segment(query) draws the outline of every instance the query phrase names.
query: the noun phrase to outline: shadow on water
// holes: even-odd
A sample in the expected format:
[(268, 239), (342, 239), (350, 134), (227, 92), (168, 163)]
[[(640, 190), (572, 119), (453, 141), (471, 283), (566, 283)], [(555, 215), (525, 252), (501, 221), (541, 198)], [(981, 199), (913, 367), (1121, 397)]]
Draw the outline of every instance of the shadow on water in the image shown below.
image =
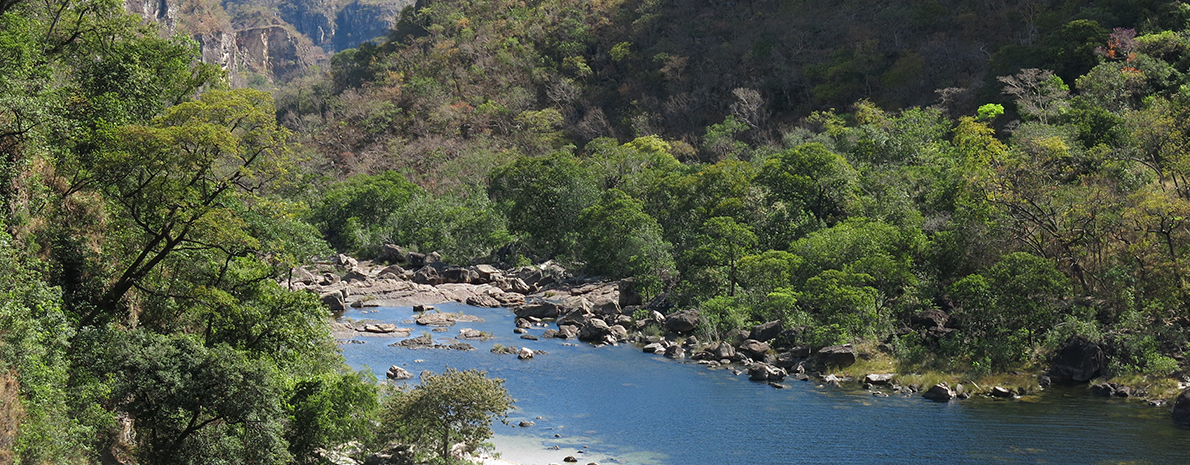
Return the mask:
[[(1115, 463), (1185, 463), (1190, 455), (1190, 431), (1174, 426), (1166, 410), (1130, 400), (1091, 398), (1083, 387), (1052, 388), (1041, 395), (1014, 400), (972, 399), (960, 402), (932, 403), (917, 396), (878, 398), (861, 389), (820, 387), (814, 382), (787, 381), (788, 389), (776, 389), (724, 371), (647, 354), (630, 345), (597, 348), (553, 339), (525, 340), (512, 332), (515, 317), (507, 310), (445, 304), (436, 306), (443, 312), (463, 312), (483, 318), (484, 322), (460, 323), (439, 334), (412, 324), (412, 308), (350, 309), (343, 317), (379, 320), (413, 328), (413, 338), (427, 331), (437, 341), (456, 338), (463, 327), (488, 332), (496, 337), (485, 341), (468, 340), (477, 351), (415, 350), (388, 346), (400, 339), (360, 335), (355, 338), (366, 343), (342, 345), (348, 363), (358, 369), (367, 365), (382, 379), (389, 365), (399, 365), (412, 372), (478, 368), (502, 379), (517, 403), (508, 420), (512, 425), (528, 419), (537, 424), (527, 429), (497, 424), (495, 443), (505, 458), (525, 464), (560, 462), (565, 455), (576, 455), (582, 463), (682, 464), (851, 463), (1050, 463), (1062, 464)], [(549, 352), (528, 361), (489, 352), (495, 343)], [(538, 335), (546, 328), (534, 328), (529, 333)]]

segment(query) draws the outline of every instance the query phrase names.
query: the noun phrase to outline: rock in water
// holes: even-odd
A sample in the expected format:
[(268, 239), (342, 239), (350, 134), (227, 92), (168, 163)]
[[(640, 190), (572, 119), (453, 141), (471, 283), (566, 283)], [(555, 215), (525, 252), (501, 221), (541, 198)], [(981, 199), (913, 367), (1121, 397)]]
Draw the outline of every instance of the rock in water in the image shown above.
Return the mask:
[(518, 359), (524, 360), (527, 359), (532, 359), (534, 356), (534, 351), (526, 347), (520, 350), (518, 354)]
[(944, 382), (937, 384), (922, 394), (922, 397), (929, 400), (944, 402), (951, 400), (955, 397), (955, 392)]
[(413, 374), (410, 372), (398, 366), (394, 365), (386, 372), (386, 376), (388, 379), (401, 380), (409, 379), (413, 378)]
[(1190, 389), (1187, 389), (1180, 394), (1175, 400), (1171, 412), (1174, 421), (1181, 424), (1190, 424)]

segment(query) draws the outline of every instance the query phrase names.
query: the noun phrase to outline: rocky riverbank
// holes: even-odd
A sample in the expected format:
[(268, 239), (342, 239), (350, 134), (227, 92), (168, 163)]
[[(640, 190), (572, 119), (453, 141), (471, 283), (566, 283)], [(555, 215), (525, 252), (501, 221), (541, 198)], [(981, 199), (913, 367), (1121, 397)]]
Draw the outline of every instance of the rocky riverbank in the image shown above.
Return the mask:
[[(693, 334), (700, 321), (695, 311), (670, 312), (663, 297), (647, 303), (632, 290), (632, 280), (605, 281), (575, 276), (559, 265), (551, 263), (502, 269), (487, 264), (462, 267), (443, 264), (435, 254), (417, 254), (391, 247), (375, 261), (360, 261), (340, 254), (329, 262), (295, 270), (284, 284), (293, 289), (315, 292), (333, 312), (342, 312), (348, 307), (413, 306), (421, 315), (412, 322), (442, 332), (446, 326), (467, 321), (467, 316), (435, 312), (432, 305), (448, 301), (483, 307), (507, 307), (517, 316), (514, 331), (529, 339), (526, 328), (553, 326), (541, 333), (542, 338), (575, 339), (597, 345), (636, 343), (646, 352), (675, 359), (688, 359), (713, 369), (724, 369), (782, 389), (787, 378), (836, 386), (852, 383), (871, 390), (874, 396), (915, 395), (934, 401), (962, 400), (973, 396), (1016, 398), (1037, 393), (1051, 383), (1084, 383), (1101, 380), (1088, 386), (1091, 393), (1102, 396), (1140, 398), (1157, 407), (1167, 403), (1161, 392), (1148, 392), (1144, 387), (1101, 382), (1107, 370), (1106, 357), (1101, 346), (1084, 339), (1072, 337), (1056, 354), (1046, 372), (1017, 377), (1014, 383), (979, 382), (955, 376), (906, 376), (887, 369), (864, 372), (874, 357), (889, 358), (881, 350), (843, 345), (817, 349), (785, 343), (799, 339), (800, 328), (785, 328), (779, 320), (732, 331), (719, 341), (699, 341)], [(346, 343), (359, 333), (407, 338), (414, 329), (367, 321), (334, 322), (335, 337)], [(914, 318), (908, 331), (945, 332), (945, 315), (936, 311)], [(1190, 389), (1171, 401), (1175, 420), (1190, 423)], [(465, 342), (441, 347), (464, 350)], [(432, 341), (417, 347), (436, 348)], [(459, 338), (468, 338), (464, 328)]]

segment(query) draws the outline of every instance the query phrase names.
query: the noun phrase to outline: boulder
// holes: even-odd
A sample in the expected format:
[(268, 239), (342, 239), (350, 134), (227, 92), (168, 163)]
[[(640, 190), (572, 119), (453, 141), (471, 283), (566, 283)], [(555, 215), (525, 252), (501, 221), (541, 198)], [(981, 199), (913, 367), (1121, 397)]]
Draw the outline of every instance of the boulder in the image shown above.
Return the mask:
[(412, 267), (419, 268), (424, 266), (428, 264), (426, 260), (426, 255), (421, 253), (413, 252), (409, 252), (407, 255), (407, 260), (408, 264)]
[(501, 289), (502, 291), (516, 293), (524, 295), (529, 294), (533, 292), (533, 288), (528, 284), (519, 278), (511, 278), (509, 279), (504, 279), (495, 281), (497, 287)]
[(496, 290), (489, 290), (488, 294), (500, 302), (502, 306), (509, 306), (507, 307), (523, 305), (525, 302), (525, 298), (523, 294), (521, 294)]
[(332, 312), (341, 312), (347, 310), (347, 305), (343, 294), (339, 291), (336, 291), (324, 294), (320, 298), (321, 302), (327, 306)]
[(514, 313), (521, 318), (531, 317), (542, 318), (557, 318), (560, 313), (560, 306), (554, 303), (546, 301), (540, 301), (538, 302), (528, 303), (518, 308), (514, 309)]
[(666, 316), (665, 326), (670, 330), (679, 333), (683, 333), (691, 331), (696, 328), (699, 321), (699, 315), (697, 311), (691, 310), (686, 310)]
[(534, 356), (534, 351), (526, 347), (522, 347), (518, 353), (518, 359), (524, 360), (527, 359), (532, 359)]
[(414, 321), (419, 325), (428, 326), (444, 327), (453, 325), (457, 319), (455, 315), (448, 313), (435, 313), (425, 312)]
[(414, 306), (413, 307), (413, 311), (419, 313), (421, 313), (429, 311), (434, 311), (435, 309), (436, 308), (430, 305), (416, 305)]
[(485, 338), (485, 334), (481, 331), (469, 328), (465, 328), (460, 330), (459, 337), (463, 339), (481, 339)]
[(606, 316), (611, 316), (620, 314), (621, 308), (617, 301), (610, 298), (600, 298), (593, 302), (591, 307), (592, 311), (598, 314)]
[(435, 268), (428, 266), (422, 266), (415, 272), (411, 280), (419, 284), (434, 285), (441, 284), (443, 281), (438, 272)]
[(734, 360), (738, 357), (735, 348), (730, 344), (726, 342), (720, 342), (714, 352), (715, 360)]
[(763, 360), (766, 353), (770, 350), (770, 346), (766, 343), (753, 339), (747, 339), (737, 349), (745, 355), (755, 360)]
[(488, 307), (493, 308), (502, 306), (502, 303), (490, 294), (476, 294), (478, 295), (471, 296), (466, 299), (466, 304), (479, 307)]
[(675, 344), (670, 346), (666, 347), (664, 352), (664, 356), (673, 359), (681, 359), (686, 357), (684, 348), (680, 345)]
[(297, 267), (292, 270), (291, 279), (295, 282), (306, 284), (313, 284), (319, 282), (321, 278), (303, 267)]
[(410, 372), (398, 366), (394, 365), (386, 372), (386, 376), (388, 379), (401, 380), (409, 379), (413, 378), (413, 374)]
[(626, 328), (618, 324), (609, 326), (609, 331), (610, 335), (616, 339), (616, 341), (624, 341), (628, 339), (628, 332)]
[(391, 244), (386, 244), (381, 246), (381, 250), (374, 261), (377, 263), (384, 263), (396, 265), (399, 265), (408, 263), (407, 251), (403, 248), (399, 246)]
[(574, 310), (557, 319), (557, 325), (572, 325), (582, 327), (594, 316), (590, 313), (582, 310)]
[(798, 361), (804, 357), (798, 357), (790, 352), (783, 352), (778, 354), (774, 361), (772, 363), (777, 366), (788, 369), (798, 365)]
[(922, 394), (922, 397), (928, 400), (943, 402), (953, 399), (956, 395), (954, 391), (944, 382), (937, 384)]
[(517, 424), (519, 425), (517, 426), (524, 428), (535, 426), (535, 422), (527, 420), (523, 420)]
[(1075, 382), (1082, 383), (1103, 375), (1107, 367), (1106, 357), (1101, 346), (1080, 336), (1074, 336), (1067, 340), (1055, 354), (1048, 375), (1055, 382)]
[(610, 333), (610, 327), (603, 320), (596, 318), (590, 318), (582, 328), (578, 335), (578, 339), (582, 341), (603, 341)]
[(365, 332), (378, 333), (392, 333), (398, 331), (398, 327), (394, 324), (382, 323), (377, 324), (367, 324), (363, 327)]
[(442, 271), (441, 276), (443, 281), (447, 283), (455, 283), (466, 284), (472, 282), (471, 271), (465, 268), (454, 267), (452, 268), (448, 268)]
[(877, 385), (886, 385), (891, 382), (895, 375), (890, 373), (875, 373), (871, 374), (867, 374), (864, 378), (863, 382), (868, 384)]
[(357, 260), (353, 258), (343, 254), (337, 254), (332, 260), (333, 264), (345, 270), (348, 270), (357, 266), (358, 266)]
[(477, 281), (483, 283), (488, 283), (497, 280), (502, 274), (500, 270), (490, 265), (484, 264), (474, 265), (473, 269), (476, 274)]
[(1092, 385), (1089, 389), (1092, 395), (1099, 397), (1111, 397), (1115, 392), (1115, 385), (1111, 383), (1097, 383), (1099, 384)]
[(579, 331), (579, 327), (571, 325), (560, 325), (556, 337), (564, 339), (570, 339), (577, 338)]
[(787, 375), (785, 370), (766, 363), (756, 363), (748, 368), (749, 379), (753, 381), (782, 381)]
[(857, 359), (857, 354), (854, 348), (849, 344), (830, 346), (822, 348), (815, 356), (816, 361), (826, 367), (838, 367), (840, 368), (847, 367), (855, 363)]
[(402, 267), (398, 265), (391, 265), (384, 268), (378, 273), (378, 277), (384, 279), (399, 279), (404, 275), (406, 271)]
[(342, 279), (348, 283), (364, 281), (368, 280), (368, 275), (361, 269), (357, 267), (353, 267), (347, 271), (344, 275)]
[(1185, 425), (1190, 424), (1190, 389), (1186, 389), (1176, 398), (1171, 409), (1171, 413), (1173, 420), (1177, 423)]
[(911, 325), (916, 328), (924, 329), (935, 328), (943, 328), (949, 320), (949, 316), (945, 311), (938, 309), (929, 309), (918, 313), (910, 319)]
[(995, 386), (989, 393), (990, 397), (1005, 398), (1011, 398), (1015, 395), (1013, 392), (1007, 389), (1000, 386)]
[(645, 353), (653, 354), (657, 354), (659, 353), (663, 354), (667, 346), (664, 342), (654, 342), (644, 345), (641, 350)]
[(543, 338), (553, 338), (558, 337), (559, 331), (551, 328), (544, 331), (541, 336)]
[(643, 299), (639, 292), (639, 287), (636, 283), (633, 278), (627, 278), (619, 281), (618, 286), (618, 303), (620, 307), (643, 305)]
[(775, 320), (755, 326), (750, 332), (750, 338), (762, 342), (767, 342), (777, 337), (784, 330), (783, 323), (779, 320)]

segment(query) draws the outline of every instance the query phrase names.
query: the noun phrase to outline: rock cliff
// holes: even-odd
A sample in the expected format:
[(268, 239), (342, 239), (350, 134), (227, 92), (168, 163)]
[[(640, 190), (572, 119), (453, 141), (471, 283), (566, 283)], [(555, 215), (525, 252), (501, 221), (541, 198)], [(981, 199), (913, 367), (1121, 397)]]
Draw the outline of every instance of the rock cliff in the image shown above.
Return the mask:
[(413, 0), (400, 0), (336, 2), (332, 0), (290, 0), (284, 3), (254, 5), (252, 1), (242, 4), (212, 2), (205, 0), (125, 0), (126, 10), (159, 25), (164, 35), (185, 35), (194, 39), (200, 46), (203, 62), (221, 65), (227, 71), (234, 87), (290, 79), (311, 66), (324, 62), (334, 51), (355, 47), (361, 42), (384, 36), (396, 22), (402, 9), (413, 4)]

